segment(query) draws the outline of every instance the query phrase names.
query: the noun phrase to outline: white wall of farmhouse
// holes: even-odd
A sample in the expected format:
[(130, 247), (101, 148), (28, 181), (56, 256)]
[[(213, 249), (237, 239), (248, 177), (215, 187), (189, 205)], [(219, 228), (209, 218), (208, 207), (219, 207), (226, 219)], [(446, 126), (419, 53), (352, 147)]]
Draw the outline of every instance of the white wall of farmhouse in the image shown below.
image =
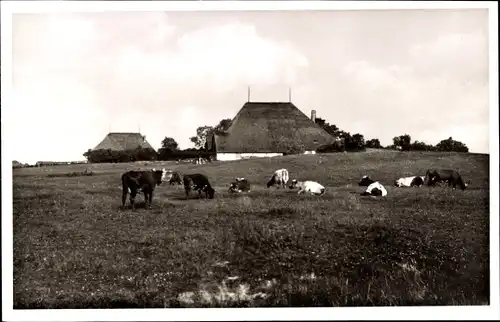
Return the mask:
[(244, 159), (253, 158), (272, 157), (281, 156), (284, 154), (280, 153), (217, 153), (217, 157), (216, 155), (218, 161), (231, 161)]

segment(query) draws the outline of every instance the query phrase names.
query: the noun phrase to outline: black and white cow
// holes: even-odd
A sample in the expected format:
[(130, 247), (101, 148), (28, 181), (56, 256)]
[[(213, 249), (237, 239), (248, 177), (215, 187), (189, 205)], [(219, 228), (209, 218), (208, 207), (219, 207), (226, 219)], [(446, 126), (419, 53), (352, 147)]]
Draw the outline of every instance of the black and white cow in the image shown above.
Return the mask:
[(396, 180), (395, 179), (394, 185), (397, 187), (420, 187), (424, 184), (425, 176), (411, 176), (409, 177), (403, 177)]
[(358, 185), (361, 186), (367, 186), (366, 190), (360, 195), (384, 196), (387, 196), (387, 191), (384, 186), (377, 181), (375, 181), (371, 179), (366, 175), (364, 175)]

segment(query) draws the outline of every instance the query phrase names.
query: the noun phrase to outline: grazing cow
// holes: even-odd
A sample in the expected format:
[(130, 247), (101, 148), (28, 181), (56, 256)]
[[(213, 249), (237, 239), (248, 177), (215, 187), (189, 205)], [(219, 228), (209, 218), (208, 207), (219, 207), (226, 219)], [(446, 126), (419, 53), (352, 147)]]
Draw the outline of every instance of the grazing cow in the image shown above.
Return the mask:
[(247, 192), (250, 192), (250, 188), (251, 186), (249, 182), (246, 178), (235, 178), (235, 182), (230, 183), (229, 192), (234, 192), (238, 193), (243, 191)]
[(289, 174), (287, 169), (278, 169), (280, 170), (276, 170), (270, 180), (268, 181), (267, 186), (268, 188), (274, 185), (277, 185), (278, 190), (281, 184), (282, 188), (286, 188), (286, 185), (289, 179)]
[(169, 184), (172, 185), (179, 184), (180, 186), (183, 182), (183, 178), (182, 173), (176, 171), (172, 173), (169, 180)]
[(306, 192), (311, 194), (312, 195), (323, 195), (325, 192), (325, 187), (318, 183), (314, 181), (298, 181), (294, 179), (289, 187), (291, 189), (293, 189), (297, 187), (299, 188), (298, 194), (300, 194)]
[(465, 183), (461, 176), (456, 170), (450, 169), (429, 169), (426, 173), (425, 180), (428, 186), (433, 186), (437, 184), (435, 183), (442, 182), (446, 182), (449, 187), (453, 186), (454, 190), (458, 184), (461, 190), (465, 190), (469, 183)]
[(126, 198), (128, 193), (130, 193), (130, 203), (133, 209), (135, 209), (135, 198), (138, 192), (144, 192), (145, 202), (146, 208), (151, 207), (152, 199), (154, 190), (156, 186), (161, 184), (163, 179), (165, 178), (166, 172), (165, 170), (159, 170), (151, 169), (153, 170), (141, 171), (128, 171), (122, 174), (122, 206), (125, 207)]
[(394, 185), (397, 187), (419, 187), (423, 185), (424, 184), (425, 176), (413, 176), (409, 177), (403, 177), (396, 180), (395, 179)]
[(198, 190), (199, 196), (201, 196), (201, 192), (205, 192), (206, 198), (212, 199), (214, 198), (215, 190), (211, 186), (206, 176), (202, 174), (187, 174), (183, 176), (183, 181), (186, 194), (186, 199), (187, 199), (191, 190)]
[(385, 187), (377, 181), (375, 181), (371, 179), (366, 175), (365, 175), (358, 184), (360, 186), (367, 186), (367, 188), (361, 195), (383, 196), (386, 196), (387, 194)]

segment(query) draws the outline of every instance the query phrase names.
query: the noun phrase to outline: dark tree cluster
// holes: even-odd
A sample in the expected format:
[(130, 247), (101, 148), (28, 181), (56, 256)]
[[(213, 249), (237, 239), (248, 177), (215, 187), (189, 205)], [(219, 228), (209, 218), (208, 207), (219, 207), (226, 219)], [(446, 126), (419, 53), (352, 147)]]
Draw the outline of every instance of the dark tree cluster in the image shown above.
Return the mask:
[(396, 149), (404, 151), (429, 151), (452, 152), (469, 152), (468, 147), (463, 143), (459, 141), (453, 140), (451, 136), (447, 139), (441, 140), (436, 146), (430, 145), (420, 141), (411, 142), (411, 137), (409, 134), (405, 134), (393, 138), (393, 145), (386, 148), (390, 149)]
[(335, 125), (325, 122), (321, 124), (321, 125), (325, 131), (331, 135), (335, 140), (330, 144), (319, 147), (316, 152), (320, 153), (341, 152), (347, 151), (348, 152), (355, 152), (364, 151), (366, 148), (365, 140), (363, 135), (358, 133), (351, 135), (351, 132), (346, 132), (340, 129)]
[(103, 150), (89, 150), (83, 154), (87, 159), (89, 163), (114, 163), (123, 162), (146, 161), (152, 161), (157, 160), (158, 156), (154, 149), (147, 148), (143, 148), (139, 146), (135, 149), (122, 151), (114, 151), (109, 149)]

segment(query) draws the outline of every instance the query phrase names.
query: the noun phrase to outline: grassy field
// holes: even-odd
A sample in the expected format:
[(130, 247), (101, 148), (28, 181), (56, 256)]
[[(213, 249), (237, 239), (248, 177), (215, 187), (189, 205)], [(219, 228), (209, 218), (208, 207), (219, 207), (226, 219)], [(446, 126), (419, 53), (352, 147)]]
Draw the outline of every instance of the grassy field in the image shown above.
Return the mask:
[[(289, 306), (430, 305), (488, 305), (489, 299), (489, 155), (385, 152), (293, 156), (196, 165), (154, 164), (189, 173), (199, 172), (208, 175), (217, 192), (214, 200), (192, 198), (185, 201), (183, 188), (166, 184), (157, 187), (151, 209), (121, 210), (121, 172), (142, 166), (131, 164), (78, 165), (13, 170), (14, 308), (121, 308)], [(454, 168), (473, 183), (464, 191), (442, 187), (396, 188), (391, 185), (397, 177), (425, 173), (428, 167)], [(324, 196), (297, 195), (297, 190), (267, 189), (265, 185), (272, 172), (280, 168), (288, 168), (291, 178), (317, 180), (328, 188)], [(366, 174), (385, 185), (388, 197), (362, 197), (357, 182)], [(228, 183), (236, 176), (246, 176), (253, 184), (250, 194), (229, 195)], [(87, 166), (94, 171), (94, 176), (66, 177), (56, 175), (84, 170)], [(143, 204), (143, 194), (136, 201)]]

